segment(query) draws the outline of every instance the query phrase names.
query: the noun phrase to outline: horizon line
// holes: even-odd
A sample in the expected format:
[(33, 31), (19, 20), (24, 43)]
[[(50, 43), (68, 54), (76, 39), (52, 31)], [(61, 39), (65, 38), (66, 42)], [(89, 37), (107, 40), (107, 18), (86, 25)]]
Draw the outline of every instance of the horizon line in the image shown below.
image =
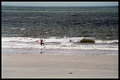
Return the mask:
[(100, 6), (101, 5), (95, 6), (97, 5), (93, 6), (95, 5), (89, 6), (91, 5), (87, 6), (26, 6), (14, 5), (1, 5), (4, 6), (17, 7), (119, 7), (116, 5), (106, 5), (102, 6), (104, 5)]

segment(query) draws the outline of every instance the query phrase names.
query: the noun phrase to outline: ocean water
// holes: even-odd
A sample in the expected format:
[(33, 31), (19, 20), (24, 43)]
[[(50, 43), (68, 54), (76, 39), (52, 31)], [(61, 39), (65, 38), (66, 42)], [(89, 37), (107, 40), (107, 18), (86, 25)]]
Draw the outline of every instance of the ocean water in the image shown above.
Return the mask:
[(14, 7), (16, 6), (12, 7), (3, 6), (2, 9), (2, 36), (5, 37), (25, 37), (44, 38), (55, 37), (59, 37), (63, 38), (64, 36), (69, 37), (94, 37), (98, 39), (117, 40), (118, 38), (118, 7)]
[[(2, 9), (2, 52), (5, 53), (36, 53), (61, 54), (59, 53), (68, 54), (72, 53), (75, 54), (118, 54), (118, 7), (21, 7), (11, 6), (13, 7), (7, 6), (3, 6)], [(89, 38), (94, 40), (95, 42), (94, 44), (86, 43), (80, 43), (80, 41), (84, 38)], [(40, 39), (44, 39), (45, 46), (40, 46)]]

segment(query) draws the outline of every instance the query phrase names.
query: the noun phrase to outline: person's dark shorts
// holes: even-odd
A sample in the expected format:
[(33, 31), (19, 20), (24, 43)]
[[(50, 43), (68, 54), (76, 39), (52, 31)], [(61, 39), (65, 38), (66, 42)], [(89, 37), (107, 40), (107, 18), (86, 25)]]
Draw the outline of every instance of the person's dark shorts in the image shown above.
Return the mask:
[(44, 45), (44, 43), (39, 43), (42, 45)]

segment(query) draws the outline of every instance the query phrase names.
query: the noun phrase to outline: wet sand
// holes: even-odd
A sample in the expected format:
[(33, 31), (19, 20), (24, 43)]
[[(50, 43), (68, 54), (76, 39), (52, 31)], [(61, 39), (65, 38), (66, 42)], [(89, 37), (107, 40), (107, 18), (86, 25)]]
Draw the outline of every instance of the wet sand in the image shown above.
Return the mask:
[(63, 54), (59, 55), (47, 54), (2, 54), (2, 78), (118, 78), (118, 55), (71, 55)]

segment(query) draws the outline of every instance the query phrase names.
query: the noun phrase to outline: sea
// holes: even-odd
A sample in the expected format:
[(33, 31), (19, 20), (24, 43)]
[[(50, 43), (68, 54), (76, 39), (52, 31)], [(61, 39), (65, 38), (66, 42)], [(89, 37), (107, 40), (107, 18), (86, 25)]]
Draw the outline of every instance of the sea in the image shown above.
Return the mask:
[[(16, 54), (20, 53), (25, 54), (66, 54), (98, 54), (96, 55), (103, 54), (118, 54), (118, 42), (119, 44), (118, 37), (118, 7), (114, 6), (108, 7), (30, 7), (10, 6), (2, 6), (2, 53), (6, 53), (11, 54), (15, 53)], [(91, 39), (95, 41), (95, 43), (83, 43), (79, 42), (83, 39)], [(43, 39), (45, 45), (43, 46), (40, 45), (40, 40)]]

